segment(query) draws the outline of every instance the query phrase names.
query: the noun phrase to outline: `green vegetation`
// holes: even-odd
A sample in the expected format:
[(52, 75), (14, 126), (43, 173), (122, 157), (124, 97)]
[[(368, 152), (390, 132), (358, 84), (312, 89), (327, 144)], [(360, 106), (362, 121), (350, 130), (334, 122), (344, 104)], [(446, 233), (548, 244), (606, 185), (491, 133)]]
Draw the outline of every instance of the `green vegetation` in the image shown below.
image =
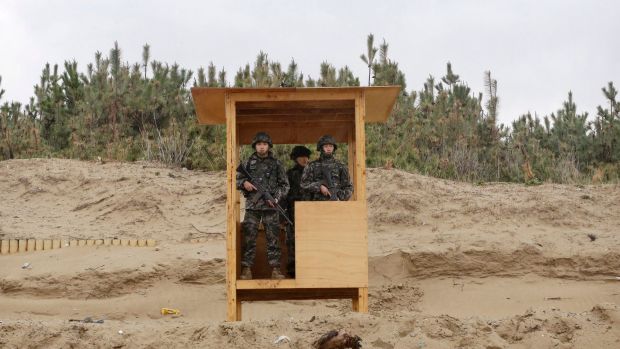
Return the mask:
[[(121, 50), (116, 42), (107, 57), (98, 51), (82, 73), (76, 61), (67, 61), (61, 74), (58, 65), (45, 66), (28, 104), (2, 101), (4, 90), (0, 91), (0, 159), (39, 157), (63, 157), (83, 159), (101, 158), (126, 161), (144, 160), (159, 161), (172, 165), (220, 171), (225, 166), (225, 130), (223, 126), (198, 126), (190, 94), (191, 86), (283, 87), (316, 86), (360, 86), (360, 81), (347, 66), (338, 68), (327, 62), (321, 63), (319, 76), (315, 79), (303, 75), (294, 59), (285, 69), (279, 62), (271, 61), (266, 53), (260, 52), (253, 65), (248, 64), (238, 70), (230, 84), (225, 70), (220, 70), (212, 63), (194, 73), (177, 65), (151, 60), (150, 46), (143, 46), (143, 60), (132, 65), (123, 63)], [(594, 118), (588, 119), (588, 113), (578, 114), (571, 91), (558, 111), (542, 118), (528, 114), (520, 116), (508, 127), (497, 123), (499, 100), (496, 81), (489, 72), (485, 72), (485, 92), (473, 92), (447, 62), (445, 75), (438, 78), (430, 75), (420, 90), (408, 90), (404, 74), (388, 55), (389, 45), (384, 41), (376, 48), (373, 35), (368, 35), (366, 52), (359, 57), (368, 67), (368, 82), (372, 85), (401, 85), (403, 90), (388, 123), (367, 125), (367, 155), (368, 167), (391, 166), (436, 177), (474, 182), (505, 181), (537, 184), (546, 181), (562, 183), (584, 183), (592, 181), (616, 181), (620, 175), (620, 104), (617, 100), (617, 90), (611, 81), (602, 89), (603, 105), (598, 107)], [(290, 146), (276, 146), (275, 152), (282, 159), (287, 159)]]

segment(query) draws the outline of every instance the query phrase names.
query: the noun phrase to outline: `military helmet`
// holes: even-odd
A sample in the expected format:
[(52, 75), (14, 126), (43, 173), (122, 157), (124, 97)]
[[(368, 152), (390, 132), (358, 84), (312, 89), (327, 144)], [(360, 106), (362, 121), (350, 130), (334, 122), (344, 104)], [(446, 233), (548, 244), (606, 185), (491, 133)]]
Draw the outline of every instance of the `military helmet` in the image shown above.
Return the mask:
[(298, 145), (293, 148), (290, 155), (291, 160), (296, 160), (296, 158), (304, 156), (305, 157), (310, 157), (311, 151), (311, 150), (304, 146), (300, 146)]
[(273, 147), (273, 144), (270, 136), (265, 132), (258, 132), (253, 139), (252, 144), (252, 148), (256, 148), (255, 147), (258, 142), (263, 142), (268, 143), (270, 149), (271, 148)]
[(322, 151), (322, 147), (326, 144), (332, 144), (334, 147), (334, 151), (338, 150), (337, 149), (337, 144), (334, 138), (330, 135), (324, 135), (318, 140), (317, 145), (317, 151)]

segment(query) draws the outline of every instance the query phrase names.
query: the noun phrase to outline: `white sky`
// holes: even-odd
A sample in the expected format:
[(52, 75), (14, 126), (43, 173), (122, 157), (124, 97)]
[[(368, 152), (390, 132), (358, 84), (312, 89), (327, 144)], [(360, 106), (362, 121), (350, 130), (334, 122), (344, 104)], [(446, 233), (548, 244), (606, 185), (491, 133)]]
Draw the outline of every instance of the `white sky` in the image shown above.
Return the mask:
[(390, 45), (389, 55), (405, 73), (409, 90), (419, 90), (430, 73), (438, 79), (445, 74), (445, 63), (451, 61), (455, 71), (476, 92), (483, 91), (483, 72), (489, 69), (498, 81), (498, 94), (500, 98), (500, 120), (505, 123), (528, 111), (546, 115), (559, 109), (569, 90), (573, 91), (579, 112), (595, 113), (597, 105), (605, 105), (601, 89), (609, 80), (620, 86), (620, 1), (529, 0), (479, 1), (434, 0), (418, 1), (153, 1), (23, 1), (0, 0), (0, 74), (5, 95), (2, 101), (15, 100), (27, 102), (46, 62), (62, 64), (65, 60), (76, 59), (82, 72), (98, 50), (107, 55), (114, 42), (118, 41), (123, 53), (123, 61), (140, 62), (142, 46), (149, 42), (153, 59), (170, 63), (175, 62), (194, 71), (212, 61), (218, 68), (225, 67), (231, 82), (238, 67), (253, 62), (257, 53), (262, 49), (285, 67), (294, 57), (305, 76), (317, 77), (320, 63), (325, 60), (339, 68), (347, 64), (365, 85), (368, 71), (358, 56), (365, 52), (367, 33), (374, 33), (378, 44), (384, 37)]

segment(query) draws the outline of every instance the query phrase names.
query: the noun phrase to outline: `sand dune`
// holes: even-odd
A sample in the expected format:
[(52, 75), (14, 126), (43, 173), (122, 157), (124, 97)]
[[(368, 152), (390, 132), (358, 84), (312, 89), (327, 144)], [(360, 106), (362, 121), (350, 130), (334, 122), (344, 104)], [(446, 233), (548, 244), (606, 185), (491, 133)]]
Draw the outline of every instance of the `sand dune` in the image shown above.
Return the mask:
[[(15, 348), (77, 347), (82, 348), (158, 348), (181, 347), (212, 348), (309, 348), (312, 341), (328, 330), (344, 328), (362, 337), (364, 348), (582, 348), (616, 348), (620, 346), (620, 211), (620, 187), (616, 185), (583, 186), (546, 184), (534, 187), (496, 183), (477, 185), (435, 179), (396, 170), (368, 169), (370, 280), (370, 315), (350, 313), (350, 301), (304, 301), (252, 303), (244, 306), (244, 322), (225, 324), (225, 240), (225, 174), (171, 169), (149, 163), (101, 163), (54, 159), (0, 161), (0, 235), (1, 239), (26, 238), (151, 238), (160, 242), (157, 248), (127, 248), (112, 246), (96, 246), (0, 256), (0, 347)], [(161, 306), (181, 309), (182, 316), (160, 315)], [(87, 317), (104, 320), (103, 324), (68, 321)], [(279, 335), (289, 335), (291, 343), (272, 344)], [(208, 238), (200, 244), (188, 242), (197, 237)], [(27, 261), (31, 269), (20, 268)]]

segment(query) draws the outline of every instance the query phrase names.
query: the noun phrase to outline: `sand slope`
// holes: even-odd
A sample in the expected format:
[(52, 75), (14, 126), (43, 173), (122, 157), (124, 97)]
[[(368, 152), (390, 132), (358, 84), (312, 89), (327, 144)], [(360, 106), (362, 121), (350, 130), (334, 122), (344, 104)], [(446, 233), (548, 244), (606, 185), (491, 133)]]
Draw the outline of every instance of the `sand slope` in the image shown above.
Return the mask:
[[(160, 240), (159, 248), (89, 247), (0, 256), (0, 347), (167, 348), (171, 347), (246, 348), (256, 347), (309, 348), (311, 342), (329, 329), (345, 328), (362, 337), (364, 348), (437, 348), (620, 347), (620, 233), (620, 188), (616, 185), (581, 186), (548, 184), (532, 187), (514, 184), (474, 185), (435, 179), (396, 170), (368, 169), (370, 277), (370, 315), (351, 313), (349, 301), (308, 301), (255, 303), (244, 306), (244, 322), (231, 324), (222, 322), (225, 312), (224, 270), (225, 192), (224, 174), (177, 170), (148, 163), (100, 163), (53, 159), (0, 161), (0, 238), (81, 238), (142, 237)], [(161, 316), (160, 307), (180, 308), (183, 316)], [(86, 324), (68, 321), (88, 317), (105, 320), (104, 324)], [(272, 344), (279, 335), (289, 335), (291, 343)], [(190, 238), (207, 237), (207, 242), (191, 245)], [(31, 263), (32, 269), (20, 268), (25, 261)]]

